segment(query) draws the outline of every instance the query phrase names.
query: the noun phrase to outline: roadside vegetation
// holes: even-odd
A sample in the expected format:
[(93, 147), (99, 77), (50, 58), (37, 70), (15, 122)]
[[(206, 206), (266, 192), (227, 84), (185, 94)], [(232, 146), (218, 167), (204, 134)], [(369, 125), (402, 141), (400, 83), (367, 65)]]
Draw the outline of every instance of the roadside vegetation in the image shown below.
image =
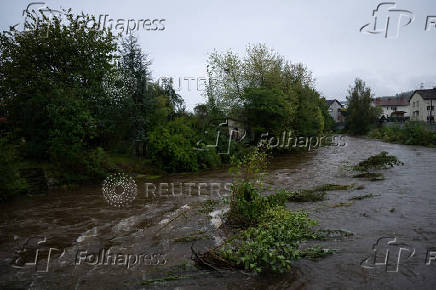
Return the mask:
[(421, 122), (414, 122), (408, 121), (403, 126), (397, 125), (391, 127), (387, 127), (375, 128), (367, 135), (371, 138), (379, 139), (386, 142), (403, 144), (408, 145), (418, 145), (432, 147), (436, 146), (436, 133), (427, 125)]

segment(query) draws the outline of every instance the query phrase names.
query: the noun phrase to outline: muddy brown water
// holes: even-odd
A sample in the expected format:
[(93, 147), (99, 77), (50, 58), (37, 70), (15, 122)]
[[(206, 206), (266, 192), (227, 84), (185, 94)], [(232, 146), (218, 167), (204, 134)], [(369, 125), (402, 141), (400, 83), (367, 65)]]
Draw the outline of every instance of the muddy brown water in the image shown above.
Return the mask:
[[(144, 183), (174, 183), (177, 192), (179, 183), (218, 183), (221, 189), (233, 180), (225, 169), (208, 171), (196, 174), (173, 175), (158, 179), (138, 181), (138, 196), (130, 206), (122, 208), (111, 207), (103, 200), (101, 185), (80, 188), (70, 191), (51, 191), (48, 195), (21, 199), (1, 205), (0, 288), (6, 289), (215, 289), (436, 289), (436, 149), (422, 147), (391, 144), (373, 140), (346, 137), (347, 147), (324, 147), (312, 152), (277, 156), (271, 163), (267, 183), (273, 187), (293, 190), (307, 188), (327, 183), (344, 184), (356, 183), (354, 189), (343, 191), (329, 191), (325, 202), (287, 203), (289, 210), (303, 210), (310, 213), (310, 217), (319, 220), (319, 228), (352, 232), (351, 236), (332, 234), (328, 240), (312, 242), (324, 248), (334, 249), (335, 253), (319, 260), (299, 260), (294, 262), (290, 272), (283, 275), (255, 275), (241, 271), (211, 271), (194, 268), (191, 259), (191, 247), (200, 252), (221, 242), (226, 233), (219, 227), (221, 217), (226, 208), (225, 198), (216, 191), (205, 190), (199, 196), (195, 186), (190, 196), (185, 185), (181, 196), (146, 196)], [(343, 168), (382, 151), (395, 155), (406, 165), (381, 171), (386, 179), (378, 181), (355, 179)], [(351, 197), (373, 193), (373, 198), (350, 201)], [(217, 200), (209, 214), (204, 202), (210, 199)], [(194, 235), (201, 238), (195, 241), (188, 240)], [(356, 190), (357, 185), (363, 185), (364, 189)], [(126, 254), (129, 264), (124, 261)], [(38, 250), (38, 260), (34, 262)]]

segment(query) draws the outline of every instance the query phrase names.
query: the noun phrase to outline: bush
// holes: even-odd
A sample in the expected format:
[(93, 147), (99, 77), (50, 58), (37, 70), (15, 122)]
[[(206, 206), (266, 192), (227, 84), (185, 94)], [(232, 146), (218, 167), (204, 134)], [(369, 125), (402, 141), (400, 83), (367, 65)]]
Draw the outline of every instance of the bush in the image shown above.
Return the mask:
[(406, 122), (402, 128), (398, 125), (390, 127), (384, 127), (375, 129), (370, 132), (368, 136), (371, 138), (380, 139), (387, 142), (398, 143), (408, 145), (416, 145), (429, 146), (436, 145), (436, 134), (430, 127), (423, 123), (419, 122)]
[(266, 169), (267, 155), (256, 147), (253, 152), (243, 159), (239, 164), (238, 172), (242, 178), (233, 185), (229, 211), (225, 222), (245, 228), (228, 239), (220, 246), (201, 255), (194, 252), (194, 260), (200, 265), (210, 266), (212, 264), (220, 266), (242, 268), (246, 270), (257, 272), (277, 272), (282, 273), (290, 269), (291, 261), (304, 256), (321, 256), (320, 251), (304, 252), (299, 249), (300, 242), (307, 239), (315, 239), (320, 237), (312, 228), (318, 223), (314, 220), (309, 219), (307, 213), (289, 211), (283, 206), (291, 194), (285, 190), (280, 190), (271, 195), (263, 197), (259, 194), (258, 186), (263, 176), (262, 171)]
[(158, 126), (153, 129), (148, 136), (148, 145), (147, 149), (149, 157), (155, 165), (169, 172), (192, 171), (196, 171), (202, 168), (214, 167), (220, 164), (220, 159), (217, 153), (213, 150), (200, 151), (195, 149), (198, 139), (198, 135), (191, 127), (187, 125), (185, 118), (179, 118), (164, 125)]
[(13, 196), (25, 192), (27, 187), (25, 181), (20, 178), (17, 166), (17, 154), (16, 150), (14, 146), (8, 143), (8, 139), (2, 136), (0, 139), (0, 201), (4, 201)]
[(229, 241), (221, 248), (217, 254), (232, 264), (235, 264), (247, 270), (258, 272), (278, 272), (282, 273), (290, 270), (291, 261), (299, 258), (301, 255), (299, 248), (299, 243), (304, 240), (316, 237), (312, 227), (318, 224), (316, 221), (308, 218), (306, 213), (298, 212), (291, 212), (282, 207), (276, 207), (274, 208), (268, 208), (261, 218), (259, 225), (255, 227), (251, 227), (241, 232), (236, 238)]
[(229, 224), (244, 227), (250, 226), (258, 224), (262, 216), (268, 209), (284, 205), (288, 198), (288, 194), (284, 189), (278, 192), (265, 197), (261, 196), (256, 187), (247, 182), (245, 183), (239, 184), (232, 186), (232, 193), (229, 212), (227, 214), (227, 218), (226, 222)]
[(367, 159), (358, 163), (357, 165), (353, 166), (353, 170), (359, 171), (363, 171), (367, 172), (371, 169), (384, 169), (398, 165), (403, 165), (404, 163), (398, 160), (396, 156), (388, 155), (388, 153), (384, 151), (379, 154), (371, 156)]

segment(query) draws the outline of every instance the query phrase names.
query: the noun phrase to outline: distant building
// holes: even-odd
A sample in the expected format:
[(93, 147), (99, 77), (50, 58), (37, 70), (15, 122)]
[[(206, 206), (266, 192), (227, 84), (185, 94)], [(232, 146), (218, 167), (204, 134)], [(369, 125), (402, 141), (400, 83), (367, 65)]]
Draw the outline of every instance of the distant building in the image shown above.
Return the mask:
[(435, 113), (434, 108), (436, 104), (436, 88), (433, 89), (419, 90), (414, 91), (414, 92), (410, 98), (410, 104), (411, 120), (415, 121), (434, 122), (435, 117)]
[(335, 100), (326, 100), (326, 102), (328, 106), (328, 111), (330, 115), (336, 123), (340, 123), (344, 121), (344, 116), (343, 118), (342, 110), (343, 106), (342, 105), (338, 100), (334, 99)]
[(393, 117), (409, 117), (410, 115), (409, 104), (409, 100), (410, 96), (399, 96), (397, 97), (380, 97), (375, 99), (375, 105), (382, 108), (383, 109), (382, 116), (382, 117), (386, 118)]

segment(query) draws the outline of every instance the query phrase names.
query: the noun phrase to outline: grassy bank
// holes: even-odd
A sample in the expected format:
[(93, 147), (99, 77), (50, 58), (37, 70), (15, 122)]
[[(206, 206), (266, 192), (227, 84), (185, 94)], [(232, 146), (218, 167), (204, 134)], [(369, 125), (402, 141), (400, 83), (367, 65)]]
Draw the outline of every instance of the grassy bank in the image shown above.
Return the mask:
[(382, 140), (386, 142), (402, 144), (409, 145), (419, 145), (431, 147), (436, 147), (436, 134), (427, 124), (420, 122), (408, 122), (403, 125), (405, 126), (396, 125), (389, 127), (384, 127), (373, 129), (368, 135), (368, 137)]

